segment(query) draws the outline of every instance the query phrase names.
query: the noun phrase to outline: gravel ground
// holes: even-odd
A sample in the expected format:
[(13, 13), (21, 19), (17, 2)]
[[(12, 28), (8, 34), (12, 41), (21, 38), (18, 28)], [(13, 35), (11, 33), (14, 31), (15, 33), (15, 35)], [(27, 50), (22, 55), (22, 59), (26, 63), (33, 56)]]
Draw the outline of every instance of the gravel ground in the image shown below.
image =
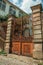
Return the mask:
[(32, 58), (30, 57), (23, 56), (13, 55), (9, 54), (8, 56), (0, 56), (0, 65), (39, 65), (35, 63), (34, 63)]

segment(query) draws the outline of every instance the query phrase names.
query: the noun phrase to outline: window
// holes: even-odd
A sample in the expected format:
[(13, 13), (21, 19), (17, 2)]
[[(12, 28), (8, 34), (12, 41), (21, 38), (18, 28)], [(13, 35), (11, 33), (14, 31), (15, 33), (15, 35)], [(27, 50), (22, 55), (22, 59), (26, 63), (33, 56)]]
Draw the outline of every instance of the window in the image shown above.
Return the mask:
[(1, 0), (0, 0), (1, 3), (3, 1)]
[(9, 11), (10, 14), (12, 14), (12, 6), (10, 6)]
[(0, 8), (1, 10), (2, 1), (3, 0), (0, 0)]
[(12, 6), (10, 6), (9, 11), (10, 12), (12, 10)]
[(5, 11), (6, 5), (5, 1), (0, 0), (0, 9), (4, 11)]
[(5, 11), (6, 5), (6, 4), (3, 0), (2, 6), (2, 10)]
[(15, 9), (13, 12), (14, 16), (16, 13)]
[(19, 13), (19, 17), (21, 17), (21, 13)]
[(0, 3), (0, 10), (1, 8), (1, 1)]
[(23, 16), (22, 15), (21, 11), (20, 13), (19, 11), (19, 17)]
[(9, 13), (15, 15), (16, 13), (16, 12), (12, 6), (10, 6)]

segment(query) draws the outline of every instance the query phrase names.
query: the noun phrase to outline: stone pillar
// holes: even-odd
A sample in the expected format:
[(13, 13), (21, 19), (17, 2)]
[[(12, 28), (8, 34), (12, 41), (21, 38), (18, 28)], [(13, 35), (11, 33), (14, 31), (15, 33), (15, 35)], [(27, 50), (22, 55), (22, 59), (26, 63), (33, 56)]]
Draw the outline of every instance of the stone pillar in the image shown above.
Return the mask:
[(33, 54), (33, 58), (42, 59), (43, 58), (42, 55), (42, 41), (43, 43), (42, 36), (42, 28), (41, 15), (41, 4), (31, 7), (33, 15), (32, 13), (32, 17), (33, 27), (33, 34), (34, 40), (33, 38), (34, 47)]
[(6, 37), (5, 44), (5, 51), (8, 55), (10, 46), (10, 42), (11, 30), (13, 17), (11, 15), (8, 20), (7, 29)]
[[(42, 20), (42, 38), (43, 38), (43, 12), (41, 12), (41, 20)], [(43, 52), (43, 44), (42, 44), (42, 52)], [(43, 55), (43, 54), (42, 55)], [(42, 56), (43, 57), (43, 56)]]

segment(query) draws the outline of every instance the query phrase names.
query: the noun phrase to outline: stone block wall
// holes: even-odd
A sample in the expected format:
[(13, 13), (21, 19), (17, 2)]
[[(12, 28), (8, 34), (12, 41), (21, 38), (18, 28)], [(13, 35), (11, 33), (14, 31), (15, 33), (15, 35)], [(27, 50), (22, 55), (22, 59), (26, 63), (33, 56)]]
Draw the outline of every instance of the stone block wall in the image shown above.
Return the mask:
[(33, 28), (33, 35), (34, 39), (33, 40), (34, 44), (33, 57), (33, 58), (42, 59), (43, 58), (42, 55), (42, 51), (43, 39), (42, 34), (43, 36), (42, 30), (42, 26), (41, 13), (41, 4), (39, 4), (37, 5), (32, 7), (32, 11), (33, 15), (32, 16), (33, 20), (32, 18)]
[(8, 53), (9, 53), (10, 45), (10, 43), (11, 39), (10, 41), (11, 37), (11, 31), (12, 27), (11, 29), (12, 25), (12, 17), (13, 16), (9, 17), (7, 27), (6, 37), (5, 44), (5, 52)]

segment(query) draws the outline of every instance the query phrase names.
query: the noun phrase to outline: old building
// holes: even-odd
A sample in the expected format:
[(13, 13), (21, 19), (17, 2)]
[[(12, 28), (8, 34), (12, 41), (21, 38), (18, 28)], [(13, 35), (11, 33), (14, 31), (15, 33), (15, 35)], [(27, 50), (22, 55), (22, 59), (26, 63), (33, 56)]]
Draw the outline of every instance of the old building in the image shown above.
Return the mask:
[[(6, 53), (10, 53), (8, 52), (12, 53), (24, 55), (31, 56), (33, 56), (33, 58), (43, 59), (43, 13), (42, 9), (43, 11), (42, 6), (43, 5), (39, 4), (35, 6), (32, 6), (31, 9), (32, 9), (32, 13), (28, 15), (28, 14), (24, 12), (20, 9), (11, 3), (7, 0), (8, 1), (4, 0), (0, 0), (0, 4), (1, 2), (0, 7), (0, 17), (1, 15), (4, 16), (8, 14), (12, 14), (8, 17), (8, 21), (4, 24), (4, 22), (0, 24), (3, 24), (1, 25), (0, 26), (1, 26), (0, 30), (2, 33), (0, 33), (1, 37), (0, 35), (1, 40), (0, 38), (1, 41), (3, 38), (4, 40), (2, 45), (0, 40), (0, 43), (0, 48), (5, 50)], [(3, 33), (6, 35), (4, 35), (6, 39), (5, 40), (2, 36), (3, 36)], [(5, 30), (2, 31), (1, 27), (2, 28)]]
[(5, 48), (5, 50), (8, 54), (10, 50), (10, 53), (20, 54), (25, 55), (32, 56), (33, 45), (32, 40), (33, 38), (32, 33), (32, 31), (30, 35), (30, 31), (33, 29), (31, 29), (32, 27), (32, 23), (30, 27), (29, 24), (30, 26), (29, 20), (30, 16), (26, 16), (21, 18), (16, 18), (12, 16), (8, 19), (7, 31), (5, 45), (6, 43)]
[(0, 0), (0, 14), (1, 16), (5, 16), (9, 14), (12, 14), (16, 16), (16, 17), (20, 17), (26, 15), (28, 13), (26, 13), (16, 6), (7, 0)]

